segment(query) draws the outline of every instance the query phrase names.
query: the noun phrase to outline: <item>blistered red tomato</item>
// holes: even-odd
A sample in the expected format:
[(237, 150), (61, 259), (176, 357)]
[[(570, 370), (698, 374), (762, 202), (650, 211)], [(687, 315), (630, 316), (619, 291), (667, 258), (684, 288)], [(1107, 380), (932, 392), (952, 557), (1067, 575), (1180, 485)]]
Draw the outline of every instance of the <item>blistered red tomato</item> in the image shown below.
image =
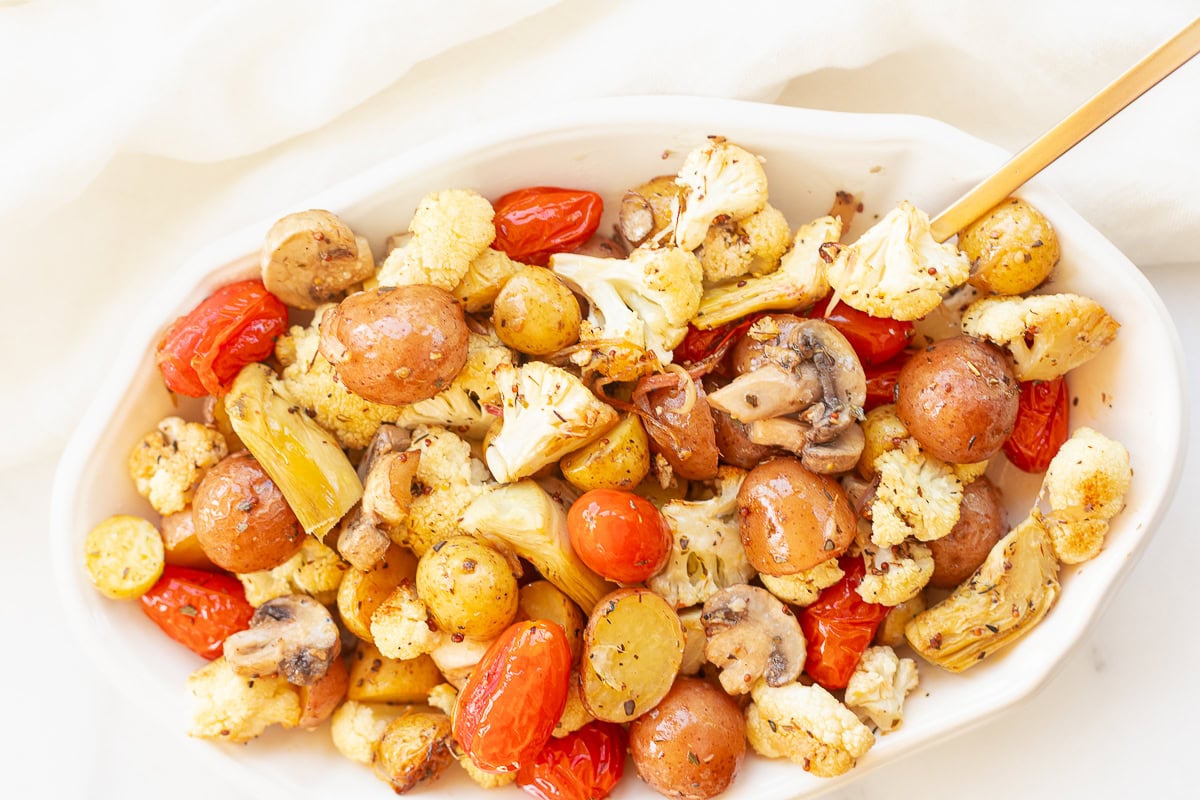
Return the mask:
[(633, 493), (618, 490), (598, 489), (587, 492), (572, 504), (568, 514), (568, 531), (572, 547), (589, 568), (608, 579), (625, 584), (640, 583), (655, 574), (665, 566), (671, 549), (671, 537), (663, 516), (651, 502)]
[(896, 387), (900, 370), (908, 360), (908, 353), (902, 353), (879, 365), (863, 365), (866, 378), (866, 397), (863, 410), (869, 411), (876, 407), (894, 403), (896, 396)]
[(245, 597), (243, 586), (238, 579), (224, 573), (167, 565), (158, 581), (140, 600), (142, 610), (168, 636), (203, 657), (212, 660), (222, 655), (224, 641), (229, 635), (248, 628), (254, 610)]
[(610, 722), (594, 721), (562, 738), (552, 738), (533, 761), (522, 766), (517, 774), (516, 782), (526, 792), (542, 800), (598, 800), (607, 797), (623, 776), (628, 734), (622, 726)]
[(178, 318), (169, 328), (157, 348), (156, 361), (168, 390), (192, 397), (223, 394), (244, 365), (264, 360), (272, 354), (276, 338), (287, 329), (287, 307), (268, 291), (260, 280), (247, 280), (221, 287), (187, 314)]
[(871, 316), (855, 309), (844, 303), (839, 303), (828, 316), (829, 297), (812, 308), (807, 316), (825, 320), (845, 336), (859, 357), (864, 366), (881, 364), (896, 356), (908, 345), (913, 335), (913, 326), (911, 322)]
[(697, 364), (703, 361), (712, 365), (711, 371), (727, 375), (731, 372), (726, 361), (726, 356), (748, 330), (753, 323), (765, 314), (756, 313), (718, 327), (707, 330), (700, 330), (689, 324), (685, 337), (673, 352), (673, 362), (680, 364)]
[(1013, 465), (1026, 472), (1041, 473), (1046, 471), (1051, 461), (1068, 437), (1069, 425), (1069, 406), (1068, 393), (1065, 379), (1061, 376), (1049, 381), (1021, 382), (1017, 416), (1012, 433), (1003, 446), (1004, 454)]
[(492, 772), (511, 772), (534, 760), (549, 740), (566, 703), (570, 677), (571, 657), (569, 645), (561, 625), (543, 620), (515, 623), (503, 632), (488, 649), (458, 696), (453, 723), (453, 737), (480, 768)]
[(830, 690), (845, 688), (863, 653), (870, 644), (879, 625), (890, 610), (888, 606), (867, 602), (855, 591), (866, 573), (862, 557), (842, 557), (838, 562), (845, 575), (839, 582), (822, 591), (816, 602), (804, 609), (800, 617), (800, 623), (807, 642), (807, 651), (804, 669), (819, 685)]
[(585, 243), (597, 230), (603, 210), (603, 200), (594, 192), (553, 187), (529, 187), (506, 194), (494, 202), (496, 238), (492, 246), (517, 261), (544, 266), (552, 253), (569, 252)]

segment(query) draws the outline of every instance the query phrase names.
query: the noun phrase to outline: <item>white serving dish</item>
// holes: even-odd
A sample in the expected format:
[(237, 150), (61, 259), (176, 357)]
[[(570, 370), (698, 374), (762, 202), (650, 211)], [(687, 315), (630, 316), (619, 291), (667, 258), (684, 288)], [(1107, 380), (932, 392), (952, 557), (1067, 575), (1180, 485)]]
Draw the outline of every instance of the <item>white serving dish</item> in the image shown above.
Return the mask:
[[(765, 157), (771, 200), (794, 225), (825, 213), (836, 189), (862, 195), (866, 208), (851, 231), (854, 236), (901, 199), (935, 213), (1003, 161), (1004, 152), (937, 121), (910, 116), (841, 114), (723, 100), (655, 97), (611, 99), (558, 109), (543, 116), (488, 124), (401, 155), (311, 200), (306, 206), (334, 209), (378, 249), (387, 235), (404, 228), (420, 197), (433, 189), (471, 186), (490, 198), (525, 185), (564, 185), (597, 190), (614, 206), (623, 191), (651, 176), (676, 170), (684, 153), (710, 134), (720, 134)], [(920, 661), (921, 686), (909, 699), (903, 728), (880, 739), (854, 770), (832, 781), (814, 778), (792, 763), (749, 758), (728, 796), (763, 800), (810, 796), (843, 785), (871, 769), (985, 720), (1038, 690), (1049, 679), (1136, 561), (1166, 508), (1181, 471), (1185, 438), (1181, 348), (1166, 310), (1148, 282), (1118, 250), (1037, 180), (1020, 192), (1048, 216), (1061, 236), (1063, 256), (1049, 289), (1077, 291), (1097, 299), (1124, 325), (1116, 342), (1071, 377), (1072, 426), (1091, 425), (1128, 446), (1136, 473), (1125, 511), (1116, 519), (1100, 557), (1064, 572), (1060, 602), (1041, 625), (1006, 653), (954, 677)], [(91, 588), (82, 566), (82, 543), (90, 527), (111, 513), (153, 514), (126, 477), (125, 462), (131, 446), (163, 416), (179, 411), (154, 368), (152, 350), (165, 325), (223, 283), (255, 272), (254, 254), (273, 218), (220, 240), (166, 279), (160, 296), (130, 328), (108, 378), (80, 423), (60, 463), (53, 492), (52, 530), (58, 585), (74, 634), (86, 652), (121, 692), (162, 719), (162, 734), (208, 760), (235, 784), (264, 797), (386, 796), (389, 789), (364, 768), (336, 754), (325, 726), (315, 733), (274, 730), (246, 747), (193, 742), (185, 736), (189, 704), (184, 678), (203, 662), (162, 635), (134, 604), (108, 601)], [(1005, 466), (997, 471), (1014, 523), (1025, 514), (1039, 483)], [(485, 796), (456, 770), (424, 793)], [(616, 797), (658, 797), (631, 774), (616, 793)], [(487, 798), (515, 797), (518, 789), (486, 794)]]

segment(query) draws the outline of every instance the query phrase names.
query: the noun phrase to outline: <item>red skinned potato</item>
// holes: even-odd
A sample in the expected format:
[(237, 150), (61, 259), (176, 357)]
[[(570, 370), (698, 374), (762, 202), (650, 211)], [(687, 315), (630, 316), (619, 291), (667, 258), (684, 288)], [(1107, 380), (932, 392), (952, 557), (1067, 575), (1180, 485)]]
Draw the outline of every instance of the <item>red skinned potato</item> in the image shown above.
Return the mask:
[(1007, 514), (998, 489), (985, 477), (979, 477), (964, 488), (959, 519), (949, 534), (942, 538), (926, 543), (931, 551), (935, 566), (929, 585), (937, 588), (953, 589), (963, 582), (983, 563), (994, 544), (1008, 532)]
[(853, 540), (857, 526), (856, 517), (842, 486), (831, 478), (811, 472), (795, 457), (774, 458), (751, 470), (739, 490), (738, 499), (741, 538), (750, 564), (759, 572), (771, 575), (790, 575), (809, 569), (843, 553)]
[(465, 364), (468, 351), (468, 330), (462, 308), (448, 291), (428, 285), (410, 285), (357, 293), (347, 298), (322, 318), (320, 351), (333, 366), (339, 378), (351, 391), (372, 402), (394, 405), (414, 403), (436, 395), (454, 379)]
[(275, 568), (300, 550), (306, 534), (282, 493), (253, 456), (243, 451), (227, 457), (210, 469), (197, 488), (193, 498), (192, 511), (196, 537), (208, 558), (219, 567), (237, 573), (246, 573)]
[(926, 452), (950, 463), (973, 463), (988, 459), (998, 451), (1012, 432), (1016, 419), (1019, 400), (1019, 386), (1007, 357), (1000, 350), (974, 337), (961, 336), (939, 341), (914, 354), (900, 371), (897, 382), (896, 403), (899, 417)]
[(324, 676), (312, 684), (298, 687), (301, 701), (301, 714), (298, 727), (309, 729), (318, 727), (325, 719), (329, 718), (346, 697), (349, 683), (349, 674), (344, 660), (338, 657), (333, 660)]
[(660, 794), (690, 800), (705, 800), (721, 793), (731, 785), (743, 762), (746, 746), (744, 719), (737, 703), (720, 689), (701, 679), (680, 677), (658, 705), (634, 721), (630, 727), (630, 751), (639, 776)]

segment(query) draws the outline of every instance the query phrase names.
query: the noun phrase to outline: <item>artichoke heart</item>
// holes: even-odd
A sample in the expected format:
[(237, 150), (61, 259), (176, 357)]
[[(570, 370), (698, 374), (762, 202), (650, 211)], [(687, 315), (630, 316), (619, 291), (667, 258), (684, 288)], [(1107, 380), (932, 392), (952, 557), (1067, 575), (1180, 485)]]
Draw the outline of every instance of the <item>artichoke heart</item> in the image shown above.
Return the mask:
[(943, 601), (914, 617), (905, 628), (905, 636), (912, 647), (928, 661), (953, 672), (961, 672), (1019, 639), (1039, 622), (1056, 602), (1061, 587), (1057, 579), (1058, 563), (1048, 533), (1040, 520), (1031, 515), (994, 545), (984, 562), (974, 574)]
[(255, 363), (244, 367), (238, 375), (225, 399), (225, 407), (234, 431), (281, 491), (307, 533), (323, 537), (351, 508), (362, 497), (363, 487), (355, 469), (332, 435), (277, 392), (273, 385), (273, 373), (266, 365)]

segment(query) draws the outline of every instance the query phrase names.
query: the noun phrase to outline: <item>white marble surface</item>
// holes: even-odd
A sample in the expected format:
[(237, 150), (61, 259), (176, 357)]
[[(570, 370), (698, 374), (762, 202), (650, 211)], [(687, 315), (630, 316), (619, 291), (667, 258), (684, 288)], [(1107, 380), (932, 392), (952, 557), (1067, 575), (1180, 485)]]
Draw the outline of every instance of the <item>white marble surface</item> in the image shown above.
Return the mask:
[[(474, 118), (453, 106), (454, 93), (472, 93), (469, 58), (486, 58), (499, 75), (520, 76), (521, 55), (493, 37), (425, 63), (360, 103), (291, 136), (233, 159), (169, 158), (138, 148), (118, 148), (88, 174), (74, 174), (68, 198), (18, 226), (1, 219), (0, 274), (8, 285), (0, 315), (11, 323), (0, 334), (0, 347), (9, 369), (0, 398), (6, 433), (0, 444), (0, 504), (6, 545), (0, 627), (13, 637), (0, 664), (7, 722), (0, 737), (0, 793), (7, 797), (171, 798), (177, 800), (250, 799), (196, 758), (196, 744), (117, 697), (70, 640), (51, 582), (46, 519), (51, 474), (74, 417), (87, 402), (87, 387), (105, 372), (105, 352), (120, 340), (123, 316), (152, 294), (155, 276), (210, 237), (281, 209), (401, 147)], [(1179, 495), (1139, 563), (1078, 649), (1041, 693), (998, 718), (893, 765), (874, 771), (838, 794), (845, 798), (1192, 797), (1193, 723), (1200, 715), (1200, 694), (1195, 677), (1200, 645), (1191, 616), (1200, 549), (1190, 504), (1200, 483), (1196, 444), (1200, 386), (1189, 372), (1190, 452)], [(755, 80), (751, 73), (771, 67), (742, 59), (740, 75), (720, 61), (722, 83), (653, 82), (655, 91), (698, 91), (850, 110), (906, 111), (940, 117), (1005, 146), (1016, 147), (1081, 99), (1077, 86), (1096, 87), (1195, 10), (1184, 3), (1148, 3), (1162, 24), (1149, 25), (1146, 14), (1115, 5), (1090, 23), (1105, 47), (1072, 45), (1090, 58), (1047, 77), (1039, 95), (1007, 89), (996, 94), (1011, 111), (993, 109), (972, 95), (974, 84), (992, 74), (987, 59), (951, 43), (920, 52), (900, 47), (879, 59), (787, 66), (799, 76)], [(1103, 216), (1102, 232), (1132, 250), (1171, 310), (1190, 360), (1200, 351), (1200, 255), (1171, 238), (1148, 242), (1111, 210), (1128, 208), (1131, 216), (1195, 219), (1195, 190), (1147, 200), (1173, 161), (1195, 170), (1198, 158), (1194, 147), (1171, 149), (1142, 118), (1129, 115), (1109, 138), (1091, 141), (1049, 174), (1070, 203)], [(1028, 57), (1028, 40), (992, 13), (954, 17), (952, 24)], [(1142, 101), (1161, 115), (1194, 107), (1199, 64), (1192, 64), (1181, 88)], [(565, 2), (535, 23), (563, 28), (591, 23), (583, 4)], [(1139, 171), (1105, 168), (1123, 148), (1121, 136), (1138, 138)], [(575, 96), (631, 92), (627, 74), (623, 82), (588, 82)], [(37, 200), (0, 183), (0, 207), (12, 209)], [(1041, 21), (1066, 31), (1070, 4), (1053, 7)], [(935, 92), (897, 84), (898, 75), (939, 79)], [(537, 26), (515, 30), (527, 48), (545, 38)], [(406, 119), (428, 113), (425, 128), (402, 127)], [(70, 136), (87, 146), (90, 128), (81, 124)], [(0, 134), (8, 133), (20, 113), (0, 118)], [(920, 30), (938, 30), (932, 11)], [(9, 78), (22, 74), (15, 65), (2, 63)]]

